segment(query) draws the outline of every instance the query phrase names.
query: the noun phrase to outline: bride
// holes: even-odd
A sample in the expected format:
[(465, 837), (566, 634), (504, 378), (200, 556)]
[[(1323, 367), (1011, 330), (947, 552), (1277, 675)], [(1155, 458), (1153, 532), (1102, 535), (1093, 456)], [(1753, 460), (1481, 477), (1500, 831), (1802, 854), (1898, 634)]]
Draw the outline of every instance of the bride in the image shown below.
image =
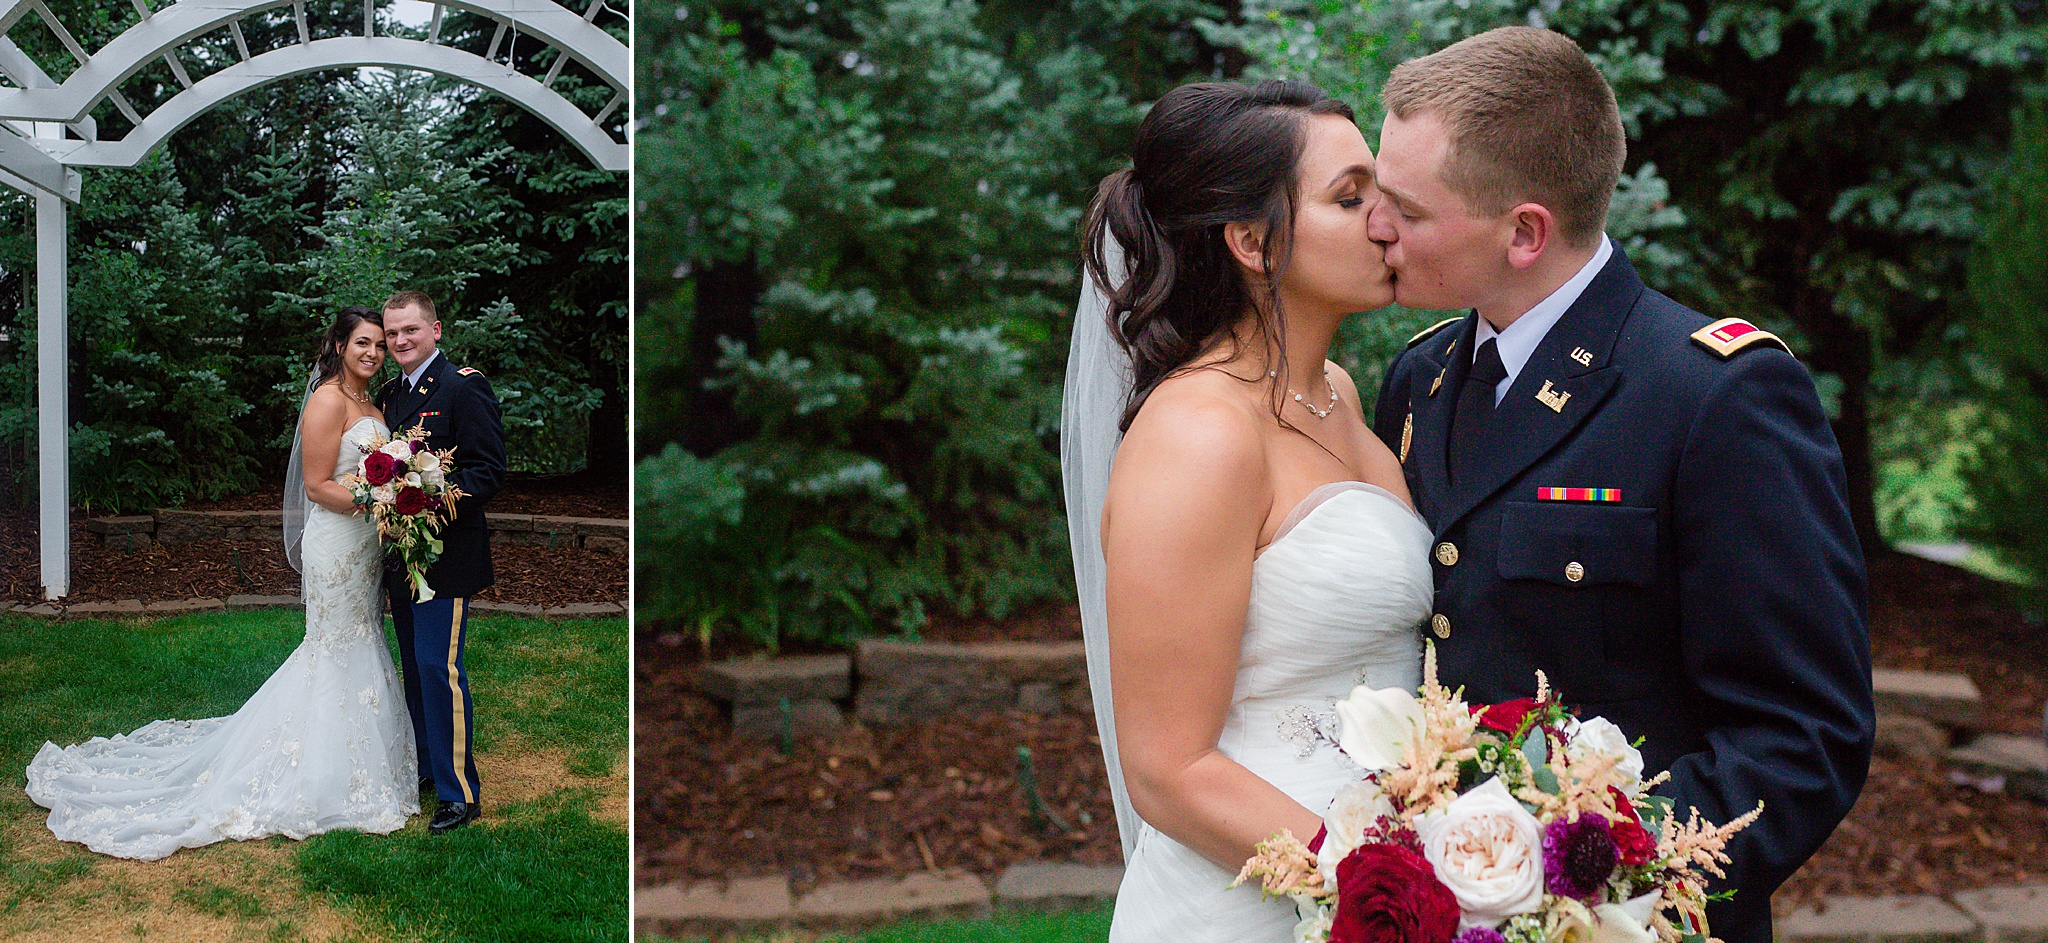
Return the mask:
[(1420, 681), (1419, 625), (1433, 604), (1427, 527), (1411, 508), (1400, 463), (1367, 427), (1352, 379), (1324, 355), (1343, 317), (1392, 303), (1392, 276), (1366, 227), (1376, 196), (1372, 155), (1345, 105), (1302, 82), (1270, 81), (1254, 86), (1194, 83), (1162, 96), (1138, 129), (1131, 166), (1104, 179), (1086, 224), (1084, 258), (1091, 284), (1077, 318), (1063, 417), (1062, 456), (1093, 688), (1127, 861), (1109, 938), (1127, 943), (1291, 941), (1296, 920), (1290, 902), (1262, 900), (1255, 887), (1226, 888), (1254, 845), (1285, 828), (1307, 841), (1338, 788), (1358, 772), (1313, 730), (1333, 728), (1332, 704), (1358, 684), (1414, 688)]
[(298, 839), (337, 828), (387, 834), (419, 811), (412, 731), (383, 633), (381, 604), (382, 553), (374, 525), (360, 514), (337, 477), (355, 470), (365, 442), (387, 432), (367, 390), (386, 359), (380, 313), (370, 308), (344, 307), (326, 333), (300, 417), (284, 502), (287, 556), (301, 573), (307, 623), (304, 640), (251, 698), (232, 716), (194, 720), (157, 720), (131, 733), (62, 748), (46, 742), (27, 768), (27, 793), (50, 811), (48, 826), (59, 840), (80, 842), (99, 853), (147, 861), (224, 839), (246, 840), (282, 835)]

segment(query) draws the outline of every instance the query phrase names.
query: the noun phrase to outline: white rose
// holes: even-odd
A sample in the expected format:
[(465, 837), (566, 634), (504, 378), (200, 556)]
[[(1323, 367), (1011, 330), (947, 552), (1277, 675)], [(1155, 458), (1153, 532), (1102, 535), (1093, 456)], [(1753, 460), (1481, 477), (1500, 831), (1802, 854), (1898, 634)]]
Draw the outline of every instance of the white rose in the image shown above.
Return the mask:
[(1658, 937), (1648, 926), (1660, 895), (1656, 890), (1621, 904), (1602, 904), (1591, 909), (1595, 919), (1589, 943), (1653, 943)]
[(387, 504), (395, 501), (395, 487), (389, 484), (372, 487), (371, 494), (374, 501)]
[(1367, 770), (1376, 772), (1395, 767), (1401, 760), (1404, 747), (1424, 724), (1423, 712), (1412, 692), (1401, 688), (1370, 689), (1359, 685), (1348, 698), (1334, 707), (1341, 722), (1339, 745), (1352, 760)]
[(378, 450), (403, 463), (409, 461), (413, 455), (409, 441), (402, 439), (396, 439), (383, 446)]
[(1336, 887), (1336, 866), (1360, 844), (1365, 830), (1375, 826), (1394, 814), (1393, 806), (1378, 785), (1368, 780), (1358, 780), (1338, 790), (1324, 819), (1326, 834), (1318, 855), (1318, 867), (1325, 877), (1326, 886)]
[(1543, 901), (1542, 825), (1511, 796), (1503, 782), (1497, 777), (1457, 798), (1444, 810), (1417, 816), (1414, 825), (1423, 845), (1424, 857), (1431, 863), (1439, 880), (1454, 893), (1461, 910), (1461, 929), (1477, 926), (1493, 927), (1511, 916), (1537, 911)]
[(1633, 798), (1640, 789), (1641, 778), (1644, 771), (1644, 762), (1640, 752), (1631, 746), (1625, 734), (1615, 725), (1604, 718), (1596, 717), (1567, 725), (1567, 754), (1577, 763), (1598, 755), (1616, 755), (1623, 757), (1614, 770), (1627, 781), (1623, 791)]
[(440, 470), (441, 462), (437, 454), (430, 450), (426, 450), (415, 455), (412, 460), (412, 467), (421, 473)]
[(421, 472), (419, 476), (425, 487), (429, 490), (437, 493), (443, 489), (445, 478), (442, 471), (437, 469)]

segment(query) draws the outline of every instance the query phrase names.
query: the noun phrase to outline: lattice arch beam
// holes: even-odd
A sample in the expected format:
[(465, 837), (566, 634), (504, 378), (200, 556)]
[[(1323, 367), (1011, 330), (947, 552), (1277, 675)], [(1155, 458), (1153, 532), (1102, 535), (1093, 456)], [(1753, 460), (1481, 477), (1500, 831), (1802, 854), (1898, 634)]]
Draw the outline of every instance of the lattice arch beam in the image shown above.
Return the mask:
[(501, 64), (459, 49), (406, 39), (344, 37), (317, 40), (268, 52), (209, 75), (157, 107), (123, 138), (113, 141), (39, 141), (67, 166), (127, 167), (136, 165), (157, 145), (211, 107), (262, 86), (312, 72), (355, 67), (378, 66), (428, 71), (475, 84), (520, 105), (563, 133), (585, 155), (604, 170), (622, 173), (630, 168), (630, 152), (561, 95)]
[[(88, 58), (61, 85), (51, 88), (0, 89), (0, 118), (70, 123), (81, 120), (97, 103), (115, 91), (121, 83), (196, 38), (223, 28), (233, 28), (246, 16), (295, 5), (291, 0), (180, 0), (132, 26)], [(522, 35), (539, 38), (591, 71), (617, 91), (627, 89), (631, 55), (624, 44), (582, 16), (551, 0), (445, 0), (438, 6), (473, 12), (516, 27)], [(254, 58), (262, 58), (313, 44), (302, 40), (298, 47), (287, 47)], [(245, 54), (244, 65), (254, 61)]]

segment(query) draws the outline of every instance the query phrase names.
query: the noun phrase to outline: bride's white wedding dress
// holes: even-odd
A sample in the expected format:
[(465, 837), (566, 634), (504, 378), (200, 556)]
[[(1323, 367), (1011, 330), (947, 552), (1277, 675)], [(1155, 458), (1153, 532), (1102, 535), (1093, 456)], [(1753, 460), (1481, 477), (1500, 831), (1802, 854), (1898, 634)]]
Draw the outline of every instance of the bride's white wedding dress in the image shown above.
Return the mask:
[[(302, 553), (306, 633), (302, 643), (248, 701), (232, 716), (193, 720), (159, 720), (128, 734), (63, 748), (46, 742), (27, 769), (27, 793), (50, 811), (48, 825), (55, 836), (116, 857), (156, 860), (185, 847), (282, 835), (298, 839), (339, 828), (384, 834), (399, 829), (419, 808), (413, 735), (382, 627), (381, 552), (374, 525), (367, 517), (336, 514), (314, 505), (306, 515)], [(364, 417), (344, 431), (334, 478), (354, 469), (363, 442), (387, 431), (375, 417)]]
[[(1313, 727), (1335, 733), (1334, 704), (1357, 686), (1417, 688), (1421, 680), (1419, 624), (1432, 612), (1433, 578), (1426, 556), (1432, 533), (1406, 504), (1384, 489), (1360, 482), (1337, 482), (1317, 489), (1292, 511), (1277, 535), (1253, 563), (1252, 589), (1231, 708), (1220, 738), (1219, 750), (1320, 815), (1340, 787), (1362, 775), (1353, 763), (1311, 733)], [(1290, 900), (1264, 901), (1254, 884), (1230, 889), (1236, 870), (1219, 867), (1146, 823), (1141, 828), (1114, 906), (1112, 943), (1285, 943), (1294, 939), (1295, 909)]]

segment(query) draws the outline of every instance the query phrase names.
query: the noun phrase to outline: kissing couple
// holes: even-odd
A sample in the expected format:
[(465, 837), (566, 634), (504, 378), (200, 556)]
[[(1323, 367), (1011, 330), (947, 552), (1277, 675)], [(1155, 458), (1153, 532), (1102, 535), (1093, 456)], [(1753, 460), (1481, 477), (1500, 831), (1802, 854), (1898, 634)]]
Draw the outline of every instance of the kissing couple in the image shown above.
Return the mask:
[[(299, 418), (283, 501), (286, 554), (301, 576), (306, 629), (303, 641), (240, 709), (225, 718), (155, 721), (133, 732), (66, 747), (46, 742), (27, 768), (27, 793), (50, 811), (48, 826), (57, 838), (117, 857), (155, 861), (185, 847), (282, 835), (297, 839), (340, 828), (384, 834), (402, 828), (430, 789), (440, 800), (429, 830), (440, 834), (478, 817), (480, 783), (471, 749), (474, 717), (463, 653), (470, 597), (493, 583), (485, 506), (504, 483), (505, 457), (499, 403), (482, 372), (450, 363), (437, 349), (443, 330), (430, 297), (420, 291), (400, 291), (377, 308), (342, 308), (320, 342)], [(423, 576), (432, 593), (418, 594), (402, 566), (391, 566), (378, 527), (344, 479), (357, 471), (374, 444), (422, 427), (433, 450), (453, 450), (448, 482), (463, 493), (438, 535), (444, 549)], [(404, 675), (395, 672), (382, 627), (385, 595), (389, 596)], [(389, 353), (401, 374), (371, 391)]]
[[(1399, 65), (1386, 81), (1379, 154), (1371, 153), (1347, 106), (1300, 81), (1185, 85), (1161, 97), (1139, 127), (1128, 167), (1103, 180), (1084, 227), (1086, 286), (1074, 330), (1063, 414), (1062, 463), (1096, 712), (1127, 862), (1109, 938), (1120, 943), (1293, 941), (1295, 906), (1229, 884), (1256, 844), (1282, 831), (1317, 835), (1336, 791), (1362, 774), (1324, 735), (1353, 686), (1417, 690), (1428, 640), (1443, 683), (1480, 705), (1535, 695), (1539, 670), (1570, 702), (1619, 726), (1651, 771), (1670, 770), (1657, 794), (1716, 823), (1764, 807), (1726, 849), (1732, 860), (1707, 912), (1718, 937), (1748, 943), (1771, 939), (1770, 897), (1847, 814), (1866, 778), (1874, 733), (1862, 552), (1849, 518), (1841, 456), (1809, 374), (1779, 339), (1739, 319), (1712, 320), (1647, 287), (1603, 227), (1626, 150), (1613, 92), (1575, 42), (1550, 30), (1510, 26)], [(1326, 353), (1343, 319), (1390, 304), (1464, 312), (1418, 334), (1388, 368), (1370, 424), (1352, 379)]]

